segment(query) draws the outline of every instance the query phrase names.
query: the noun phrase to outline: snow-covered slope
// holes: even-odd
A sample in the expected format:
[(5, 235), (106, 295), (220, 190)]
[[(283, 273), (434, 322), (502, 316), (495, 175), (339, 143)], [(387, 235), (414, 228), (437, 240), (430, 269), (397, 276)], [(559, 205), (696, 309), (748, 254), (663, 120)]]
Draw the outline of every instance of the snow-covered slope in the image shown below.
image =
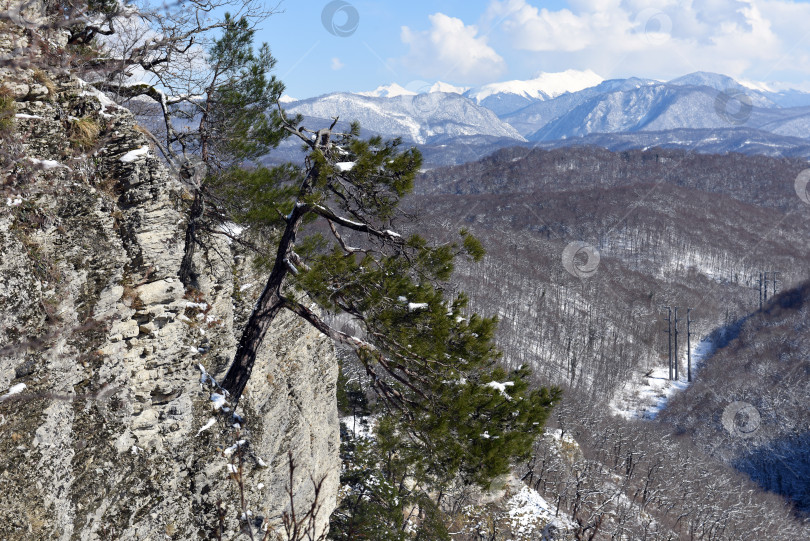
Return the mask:
[(358, 95), (377, 97), (391, 97), (429, 93), (449, 93), (462, 95), (500, 115), (512, 112), (536, 101), (550, 100), (567, 93), (577, 92), (600, 84), (604, 80), (591, 70), (579, 71), (574, 69), (556, 73), (540, 73), (537, 77), (527, 80), (515, 80), (492, 83), (473, 88), (456, 86), (439, 80), (430, 86), (426, 83), (414, 92), (395, 83), (378, 87), (374, 91), (359, 92)]
[[(604, 80), (592, 71), (569, 70), (561, 73), (544, 73), (533, 79), (500, 82), (469, 89), (439, 81), (434, 83), (422, 82), (418, 88), (394, 83), (363, 93), (338, 93), (297, 101), (285, 96), (284, 103), (290, 112), (303, 114), (308, 119), (329, 119), (339, 115), (342, 121), (359, 120), (365, 133), (402, 138), (415, 144), (441, 146), (441, 156), (457, 156), (457, 150), (475, 147), (474, 158), (488, 153), (487, 149), (528, 141), (545, 145), (566, 145), (584, 138), (601, 138), (596, 144), (610, 148), (629, 148), (662, 145), (714, 152), (736, 152), (799, 155), (806, 155), (805, 141), (810, 141), (810, 93), (794, 90), (773, 91), (767, 86), (739, 82), (725, 75), (698, 71), (666, 82), (636, 78)], [(458, 163), (456, 157), (440, 163)]]
[[(629, 380), (624, 387), (617, 392), (610, 404), (612, 412), (628, 419), (654, 419), (665, 406), (673, 394), (683, 390), (691, 384), (687, 379), (686, 367), (682, 365), (678, 380), (670, 380), (667, 366), (659, 366), (635, 379)], [(711, 336), (701, 340), (692, 347), (691, 356), (693, 377), (697, 377), (697, 370), (716, 348)], [(683, 365), (685, 358), (679, 361)]]
[[(810, 108), (781, 108), (765, 94), (744, 87), (726, 76), (698, 73), (667, 83), (628, 84), (629, 79), (618, 85), (602, 85), (553, 100), (533, 104), (503, 118), (531, 141), (551, 141), (600, 133), (614, 133), (648, 131), (658, 132), (677, 129), (702, 129), (753, 128), (787, 136), (807, 137), (810, 131)], [(534, 132), (528, 131), (533, 127), (538, 127)]]
[(501, 116), (518, 110), (535, 102), (553, 99), (568, 93), (577, 92), (600, 84), (604, 80), (592, 71), (569, 70), (559, 73), (542, 73), (536, 78), (529, 80), (515, 80), (489, 84), (469, 90), (464, 94), (477, 103), (489, 108)]
[(610, 93), (619, 92), (629, 92), (652, 85), (658, 84), (654, 81), (647, 79), (630, 78), (626, 79), (607, 80), (596, 86), (579, 91), (561, 95), (553, 99), (541, 101), (534, 101), (522, 108), (505, 114), (499, 114), (500, 118), (516, 128), (522, 135), (527, 136), (552, 123), (557, 124), (557, 120), (570, 113), (583, 104)]
[(287, 109), (289, 113), (317, 119), (329, 119), (335, 116), (347, 121), (357, 120), (366, 131), (389, 137), (399, 137), (418, 144), (423, 144), (450, 137), (485, 136), (510, 138), (518, 142), (526, 141), (512, 126), (503, 122), (490, 110), (477, 104), (462, 96), (452, 93), (435, 92), (416, 95), (403, 94), (387, 98), (345, 93), (337, 93), (292, 103)]
[(750, 97), (754, 105), (765, 107), (797, 107), (810, 106), (810, 92), (787, 88), (779, 88), (785, 86), (778, 83), (774, 85), (758, 82), (743, 80), (738, 81), (723, 75), (704, 72), (697, 72), (669, 81), (670, 85), (691, 86), (707, 86), (716, 90), (726, 92), (730, 90), (743, 93)]
[(500, 94), (512, 94), (530, 99), (538, 99), (542, 100), (554, 98), (568, 92), (574, 92), (598, 85), (603, 82), (603, 78), (592, 71), (567, 70), (559, 73), (542, 73), (532, 80), (515, 80), (497, 83), (493, 83), (469, 90), (466, 95), (478, 103), (480, 103), (487, 98)]
[(723, 92), (731, 96), (738, 94), (743, 94), (749, 98), (753, 106), (768, 108), (777, 106), (777, 104), (768, 97), (767, 93), (761, 91), (761, 89), (754, 88), (750, 85), (744, 85), (732, 78), (724, 75), (706, 72), (696, 72), (672, 80), (668, 82), (669, 85), (686, 87), (690, 86), (697, 87), (705, 87), (713, 89), (719, 92)]
[(357, 93), (358, 95), (372, 97), (376, 97), (391, 98), (399, 96), (412, 96), (417, 94), (416, 92), (410, 91), (396, 83), (391, 83), (393, 84), (380, 86), (374, 90), (370, 91)]
[(439, 92), (448, 93), (463, 94), (470, 89), (467, 87), (463, 87), (457, 86), (447, 83), (440, 81), (438, 81), (432, 85), (429, 90), (429, 93)]

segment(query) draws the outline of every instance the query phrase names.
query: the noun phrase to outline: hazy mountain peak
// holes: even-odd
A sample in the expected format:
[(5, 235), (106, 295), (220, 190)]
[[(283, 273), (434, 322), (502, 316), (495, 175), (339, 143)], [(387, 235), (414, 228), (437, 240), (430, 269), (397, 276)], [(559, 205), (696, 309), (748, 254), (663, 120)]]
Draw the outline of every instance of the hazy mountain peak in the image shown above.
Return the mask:
[(506, 94), (512, 94), (531, 99), (546, 99), (553, 98), (568, 92), (574, 92), (598, 85), (604, 79), (590, 70), (581, 71), (571, 69), (563, 72), (553, 73), (541, 73), (535, 78), (528, 80), (516, 80), (487, 84), (467, 92), (467, 96), (476, 101), (480, 102), (490, 96), (501, 93)]
[(754, 81), (748, 80), (740, 80), (739, 83), (743, 86), (749, 89), (761, 92), (771, 93), (776, 91), (767, 84), (763, 82)]
[(345, 120), (358, 120), (367, 132), (390, 137), (400, 136), (413, 143), (425, 145), (442, 145), (444, 155), (436, 160), (458, 160), (460, 155), (448, 147), (470, 149), (472, 145), (500, 145), (528, 141), (556, 146), (573, 139), (611, 148), (622, 148), (659, 146), (696, 148), (700, 151), (757, 153), (771, 155), (809, 155), (810, 94), (795, 90), (758, 90), (755, 84), (741, 83), (726, 75), (704, 72), (693, 73), (665, 82), (635, 77), (604, 80), (594, 73), (571, 70), (562, 73), (542, 74), (532, 80), (495, 83), (468, 90), (443, 82), (416, 81), (404, 87), (394, 83), (363, 94), (336, 93), (291, 103), (284, 99), (286, 109), (309, 118), (328, 119), (338, 115)]
[(468, 99), (455, 93), (436, 93), (422, 94), (413, 93), (381, 97), (377, 95), (345, 93), (336, 93), (300, 101), (290, 106), (287, 110), (293, 114), (302, 114), (305, 118), (328, 119), (338, 115), (344, 120), (357, 120), (367, 132), (390, 137), (399, 137), (418, 144), (423, 144), (443, 139), (480, 136), (498, 138), (506, 138), (521, 142), (526, 141), (512, 126), (501, 121), (491, 110), (473, 103)]
[(462, 94), (468, 90), (469, 90), (469, 87), (461, 87), (440, 81), (438, 81), (430, 87), (428, 93), (442, 92), (449, 93)]
[(356, 93), (359, 95), (373, 97), (381, 97), (390, 98), (400, 96), (412, 96), (417, 94), (417, 93), (407, 89), (396, 83), (391, 83), (393, 84), (378, 86), (375, 90)]
[(731, 88), (736, 88), (742, 86), (736, 80), (728, 76), (720, 74), (708, 72), (695, 72), (669, 81), (669, 84), (681, 86), (705, 86), (719, 90), (725, 90)]

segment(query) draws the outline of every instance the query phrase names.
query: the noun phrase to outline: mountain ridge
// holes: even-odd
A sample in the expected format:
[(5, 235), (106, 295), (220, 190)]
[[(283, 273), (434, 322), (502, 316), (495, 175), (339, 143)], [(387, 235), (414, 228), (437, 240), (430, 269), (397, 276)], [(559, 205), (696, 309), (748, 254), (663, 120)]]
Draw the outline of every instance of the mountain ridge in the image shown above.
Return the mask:
[(366, 133), (390, 138), (402, 137), (405, 142), (423, 147), (430, 156), (428, 166), (461, 163), (462, 159), (478, 158), (487, 153), (487, 141), (492, 141), (495, 148), (528, 142), (544, 148), (565, 147), (575, 144), (593, 144), (611, 149), (642, 148), (660, 146), (716, 153), (738, 152), (756, 154), (810, 157), (810, 93), (793, 89), (773, 91), (767, 86), (740, 82), (726, 75), (706, 72), (695, 72), (665, 82), (636, 77), (603, 80), (594, 72), (569, 71), (553, 74), (542, 73), (530, 80), (494, 83), (474, 88), (457, 87), (440, 81), (432, 84), (425, 82), (415, 89), (394, 83), (361, 93), (338, 92), (301, 100), (285, 99), (285, 106), (290, 112), (303, 114), (307, 119), (328, 122), (339, 113), (344, 120), (358, 120)]
[(288, 105), (287, 112), (317, 119), (330, 119), (338, 115), (347, 120), (358, 120), (365, 129), (389, 137), (400, 137), (418, 144), (423, 144), (441, 136), (485, 135), (499, 137), (506, 137), (521, 141), (526, 141), (513, 127), (500, 120), (494, 112), (459, 95), (451, 93), (436, 93), (413, 95), (404, 94), (389, 98), (343, 93), (335, 93), (295, 102)]

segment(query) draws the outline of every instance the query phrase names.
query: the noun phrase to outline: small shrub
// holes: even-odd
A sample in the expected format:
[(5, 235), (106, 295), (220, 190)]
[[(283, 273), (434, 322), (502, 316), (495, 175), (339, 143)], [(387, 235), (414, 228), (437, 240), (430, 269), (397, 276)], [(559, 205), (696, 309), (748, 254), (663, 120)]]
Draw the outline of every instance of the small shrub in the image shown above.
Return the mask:
[[(95, 186), (100, 189), (103, 193), (116, 198), (121, 195), (121, 190), (119, 182), (113, 177), (108, 177), (110, 176), (95, 180)], [(119, 211), (113, 215), (116, 227), (118, 227), (123, 219), (123, 215)]]
[(72, 120), (69, 131), (69, 135), (72, 146), (81, 150), (86, 150), (95, 145), (101, 130), (98, 122), (88, 117)]

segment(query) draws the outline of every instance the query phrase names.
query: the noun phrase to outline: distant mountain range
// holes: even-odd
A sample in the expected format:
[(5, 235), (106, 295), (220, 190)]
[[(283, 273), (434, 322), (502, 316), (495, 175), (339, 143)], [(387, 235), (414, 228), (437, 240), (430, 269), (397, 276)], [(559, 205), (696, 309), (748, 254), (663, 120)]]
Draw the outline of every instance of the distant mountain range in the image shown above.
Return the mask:
[(542, 74), (535, 79), (490, 84), (475, 88), (462, 88), (440, 82), (414, 90), (393, 84), (362, 93), (337, 93), (301, 100), (285, 99), (285, 108), (291, 113), (300, 114), (314, 127), (337, 116), (346, 121), (358, 120), (366, 134), (378, 134), (388, 138), (398, 137), (424, 148), (428, 165), (448, 165), (475, 158), (504, 146), (527, 145), (549, 148), (585, 144), (617, 149), (663, 146), (715, 153), (733, 152), (810, 157), (810, 93), (794, 90), (776, 92), (760, 86), (747, 85), (720, 74), (698, 72), (665, 82), (637, 78), (602, 80), (596, 73), (571, 70), (562, 73)]
[(521, 142), (526, 140), (515, 128), (499, 119), (494, 112), (458, 94), (441, 92), (410, 95), (391, 93), (391, 97), (381, 97), (347, 93), (337, 93), (290, 103), (286, 107), (288, 112), (315, 119), (330, 119), (337, 116), (347, 121), (357, 120), (368, 131), (389, 137), (401, 137), (409, 142), (424, 144), (447, 138), (479, 135), (510, 138)]

